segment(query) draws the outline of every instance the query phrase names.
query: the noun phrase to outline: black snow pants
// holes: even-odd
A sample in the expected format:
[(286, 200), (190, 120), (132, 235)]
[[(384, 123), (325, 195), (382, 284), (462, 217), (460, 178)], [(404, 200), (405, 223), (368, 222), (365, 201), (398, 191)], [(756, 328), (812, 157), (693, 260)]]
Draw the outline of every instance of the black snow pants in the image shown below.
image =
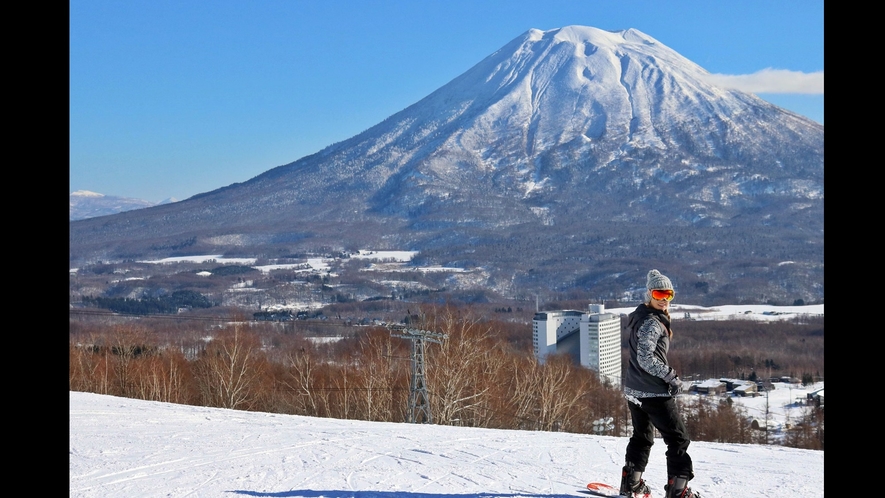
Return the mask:
[(659, 431), (667, 447), (666, 455), (668, 476), (685, 476), (690, 479), (694, 477), (692, 460), (687, 451), (690, 441), (684, 422), (678, 412), (674, 397), (652, 397), (639, 399), (640, 405), (627, 401), (631, 413), (633, 432), (626, 449), (626, 460), (633, 463), (637, 472), (645, 470), (654, 440), (654, 428)]

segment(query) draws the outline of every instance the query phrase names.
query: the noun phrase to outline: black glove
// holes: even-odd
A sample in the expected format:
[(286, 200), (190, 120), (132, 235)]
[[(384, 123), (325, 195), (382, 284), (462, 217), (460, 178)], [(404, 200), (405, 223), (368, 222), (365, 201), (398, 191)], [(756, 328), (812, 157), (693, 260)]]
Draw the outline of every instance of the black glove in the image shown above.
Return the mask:
[(669, 393), (674, 396), (678, 394), (682, 391), (682, 386), (681, 381), (678, 376), (672, 368), (669, 373), (662, 378), (669, 384)]

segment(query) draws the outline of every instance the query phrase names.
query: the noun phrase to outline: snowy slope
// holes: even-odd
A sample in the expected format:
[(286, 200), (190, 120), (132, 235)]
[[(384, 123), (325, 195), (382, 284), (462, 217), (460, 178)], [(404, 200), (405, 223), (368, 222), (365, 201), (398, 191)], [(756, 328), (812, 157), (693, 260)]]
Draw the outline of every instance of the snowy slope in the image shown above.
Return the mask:
[[(557, 498), (586, 496), (581, 490), (589, 480), (617, 481), (627, 439), (619, 437), (342, 420), (239, 411), (160, 403), (71, 391), (70, 396), (70, 497), (205, 497), (426, 498), (519, 497)], [(694, 442), (691, 447), (697, 476), (691, 486), (708, 498), (801, 496), (807, 498), (823, 497), (824, 452), (772, 446)], [(663, 442), (655, 444), (646, 476), (657, 498), (661, 496), (666, 474)]]

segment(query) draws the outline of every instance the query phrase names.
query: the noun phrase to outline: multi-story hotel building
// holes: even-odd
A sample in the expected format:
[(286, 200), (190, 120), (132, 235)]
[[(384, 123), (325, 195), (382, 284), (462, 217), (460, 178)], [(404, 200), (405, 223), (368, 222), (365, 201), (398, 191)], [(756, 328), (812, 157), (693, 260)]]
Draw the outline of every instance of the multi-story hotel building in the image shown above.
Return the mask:
[(620, 385), (621, 373), (621, 331), (620, 316), (610, 313), (605, 313), (603, 304), (589, 304), (587, 312), (568, 310), (537, 312), (533, 319), (533, 339), (534, 355), (542, 363), (549, 354), (560, 353), (567, 353), (578, 363), (597, 372), (601, 380), (608, 381), (613, 385)]

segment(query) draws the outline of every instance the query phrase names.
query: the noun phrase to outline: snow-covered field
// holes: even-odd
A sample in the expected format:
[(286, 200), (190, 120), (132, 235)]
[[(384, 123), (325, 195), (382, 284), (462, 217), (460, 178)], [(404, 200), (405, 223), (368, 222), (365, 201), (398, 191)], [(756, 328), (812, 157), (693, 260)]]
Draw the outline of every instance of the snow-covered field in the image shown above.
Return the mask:
[[(590, 496), (581, 491), (589, 480), (601, 480), (617, 484), (627, 439), (621, 437), (326, 419), (170, 404), (71, 391), (69, 412), (70, 428), (70, 498), (145, 497), (434, 498), (558, 498)], [(824, 497), (824, 452), (775, 446), (693, 442), (690, 449), (697, 474), (691, 486), (705, 498), (781, 498), (785, 496)], [(663, 441), (657, 441), (645, 475), (656, 498), (662, 497), (666, 473)]]
[[(670, 305), (670, 314), (674, 321), (683, 319), (700, 320), (751, 320), (764, 321), (785, 320), (806, 317), (824, 317), (824, 304), (793, 306), (752, 305), (723, 305), (711, 307), (704, 307), (693, 305), (675, 303)], [(617, 314), (628, 314), (634, 310), (636, 306), (621, 308), (607, 308), (605, 312)]]
[[(706, 308), (689, 304), (673, 303), (670, 308), (673, 319), (714, 320), (741, 319), (765, 321), (790, 319), (803, 316), (815, 317), (823, 315), (823, 304), (796, 306), (746, 305), (727, 305)], [(360, 250), (348, 257), (352, 259), (361, 259), (371, 261), (370, 265), (361, 271), (391, 274), (415, 271), (425, 273), (443, 272), (452, 274), (454, 282), (462, 281), (471, 283), (466, 286), (477, 286), (488, 277), (483, 269), (468, 270), (457, 267), (427, 266), (413, 266), (409, 264), (419, 251), (391, 250)], [(237, 264), (252, 266), (266, 274), (274, 270), (285, 269), (308, 273), (330, 272), (334, 263), (341, 261), (334, 258), (312, 257), (296, 263), (277, 263), (256, 265), (257, 258), (225, 258), (220, 255), (195, 255), (193, 256), (173, 257), (140, 262), (158, 264), (187, 262), (196, 263)], [(270, 304), (268, 309), (313, 309), (323, 305), (318, 302), (302, 302), (293, 301), (285, 306)], [(635, 307), (630, 307), (607, 309), (608, 313), (625, 314), (632, 312)], [(231, 289), (236, 292), (249, 291), (248, 286), (241, 285)], [(415, 286), (414, 282), (395, 282), (405, 288)], [(380, 280), (388, 285), (394, 284), (393, 280)], [(69, 273), (76, 274), (77, 268), (71, 268)], [(211, 275), (208, 271), (200, 275)], [(472, 279), (470, 274), (477, 274)]]

